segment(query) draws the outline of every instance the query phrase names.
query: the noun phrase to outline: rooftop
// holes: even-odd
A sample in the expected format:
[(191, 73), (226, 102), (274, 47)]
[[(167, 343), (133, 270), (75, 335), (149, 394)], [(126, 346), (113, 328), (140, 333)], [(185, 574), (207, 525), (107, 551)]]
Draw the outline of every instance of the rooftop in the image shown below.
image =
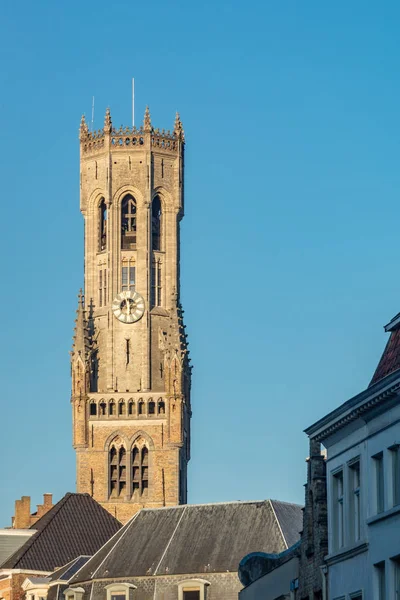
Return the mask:
[(23, 545), (0, 565), (1, 569), (12, 569), (33, 570), (41, 572), (51, 572), (78, 557), (84, 555), (93, 555), (122, 527), (121, 523), (104, 509), (87, 494), (76, 494), (68, 493), (34, 524), (35, 531)]
[(298, 540), (302, 524), (302, 506), (271, 500), (255, 502), (234, 502), (199, 505), (186, 505), (157, 509), (142, 509), (71, 579), (71, 584), (95, 579), (108, 578), (151, 576), (169, 574), (179, 574), (217, 572), (237, 572), (238, 565), (243, 556), (253, 551), (276, 553), (282, 552)]

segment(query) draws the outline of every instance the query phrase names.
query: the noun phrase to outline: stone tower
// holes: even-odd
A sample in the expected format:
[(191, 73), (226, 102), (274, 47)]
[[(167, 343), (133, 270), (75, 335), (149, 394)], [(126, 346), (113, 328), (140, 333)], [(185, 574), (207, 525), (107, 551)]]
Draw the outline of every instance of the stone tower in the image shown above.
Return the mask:
[(142, 507), (169, 506), (187, 502), (187, 464), (190, 457), (190, 391), (191, 371), (180, 299), (179, 254), (179, 227), (183, 212), (184, 131), (177, 113), (173, 132), (154, 129), (147, 108), (143, 127), (114, 129), (108, 109), (103, 130), (90, 132), (83, 116), (80, 127), (80, 207), (85, 223), (84, 266), (84, 294), (80, 292), (71, 358), (72, 384), (73, 440), (77, 461), (77, 491), (89, 493), (123, 523)]

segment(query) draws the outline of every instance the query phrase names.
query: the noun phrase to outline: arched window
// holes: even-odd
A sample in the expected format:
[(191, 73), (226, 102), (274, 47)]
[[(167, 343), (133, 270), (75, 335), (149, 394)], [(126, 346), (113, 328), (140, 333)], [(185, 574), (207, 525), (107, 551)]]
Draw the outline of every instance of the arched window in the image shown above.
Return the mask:
[(158, 414), (164, 415), (165, 413), (165, 404), (163, 400), (161, 399), (159, 399), (158, 402)]
[(118, 449), (114, 443), (109, 450), (109, 465), (110, 487), (110, 497), (118, 497), (126, 491), (126, 449), (121, 445)]
[(154, 198), (152, 202), (152, 250), (159, 251), (161, 250), (162, 240), (162, 211), (160, 198), (157, 194)]
[(138, 401), (138, 413), (139, 415), (143, 415), (144, 413), (144, 403), (142, 399)]
[(106, 416), (106, 403), (103, 401), (101, 401), (99, 406), (100, 410), (100, 415), (102, 416)]
[(155, 413), (155, 403), (151, 398), (148, 404), (148, 414), (150, 415), (154, 415)]
[(128, 415), (131, 416), (134, 414), (134, 404), (133, 400), (130, 400), (128, 404)]
[(97, 405), (95, 401), (92, 401), (90, 404), (90, 416), (96, 416), (97, 414)]
[(106, 249), (107, 237), (107, 206), (103, 197), (99, 206), (99, 251), (102, 251)]
[(127, 250), (136, 249), (136, 234), (137, 230), (136, 207), (136, 201), (131, 194), (124, 197), (121, 206), (121, 248)]
[(148, 456), (149, 454), (148, 449), (145, 445), (140, 449), (136, 444), (132, 450), (132, 494), (138, 496), (147, 496), (148, 492), (149, 474), (149, 463)]
[(126, 407), (124, 399), (119, 401), (118, 410), (118, 415), (121, 416), (125, 416), (126, 414)]
[(111, 400), (109, 404), (109, 415), (111, 416), (115, 415), (115, 404), (113, 400)]

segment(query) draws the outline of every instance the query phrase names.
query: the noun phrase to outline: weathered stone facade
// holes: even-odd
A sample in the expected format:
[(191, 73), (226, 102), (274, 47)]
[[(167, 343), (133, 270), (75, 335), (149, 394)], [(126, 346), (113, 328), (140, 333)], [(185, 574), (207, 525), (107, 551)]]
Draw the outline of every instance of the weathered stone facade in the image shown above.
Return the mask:
[(325, 457), (321, 450), (321, 444), (311, 438), (307, 472), (307, 483), (305, 487), (305, 501), (302, 536), (301, 536), (299, 574), (299, 600), (318, 600), (322, 598), (324, 579), (321, 569), (324, 564), (324, 558), (328, 551), (327, 497), (326, 484), (326, 462)]
[(158, 507), (185, 503), (187, 499), (187, 464), (190, 457), (190, 369), (180, 297), (179, 256), (179, 224), (183, 214), (183, 168), (184, 136), (181, 122), (177, 114), (173, 132), (154, 130), (147, 109), (143, 128), (114, 129), (107, 109), (104, 130), (90, 133), (83, 117), (80, 129), (80, 206), (85, 222), (85, 300), (80, 296), (71, 361), (72, 371), (73, 442), (77, 459), (77, 491), (89, 493), (123, 523), (142, 507)]

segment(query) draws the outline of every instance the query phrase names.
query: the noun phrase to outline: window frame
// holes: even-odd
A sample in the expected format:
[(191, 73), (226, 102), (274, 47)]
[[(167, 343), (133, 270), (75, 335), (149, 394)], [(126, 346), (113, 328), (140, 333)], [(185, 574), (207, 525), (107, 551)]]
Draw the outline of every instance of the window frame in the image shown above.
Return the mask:
[(178, 585), (178, 600), (184, 600), (184, 591), (200, 591), (200, 600), (207, 600), (207, 588), (211, 584), (206, 580), (198, 578), (192, 578), (194, 579), (189, 579), (181, 581)]
[(63, 593), (65, 600), (82, 600), (83, 595), (85, 590), (81, 587), (74, 588), (72, 587), (68, 587)]
[(374, 490), (374, 514), (382, 514), (385, 510), (385, 484), (384, 461), (384, 455), (383, 451), (372, 456), (373, 466)]
[(111, 600), (112, 595), (125, 595), (125, 600), (133, 600), (133, 591), (138, 587), (131, 583), (123, 582), (117, 582), (119, 583), (114, 583), (104, 586), (107, 595), (105, 600)]
[[(343, 465), (331, 472), (332, 491), (331, 489), (332, 513), (332, 525), (333, 529), (332, 544), (332, 551), (340, 551), (345, 545), (344, 509), (345, 499), (344, 491), (345, 473), (344, 467)], [(341, 484), (341, 490), (339, 490), (339, 480)]]
[(349, 541), (355, 543), (360, 541), (362, 537), (362, 521), (361, 514), (362, 510), (361, 499), (361, 458), (359, 455), (347, 463), (348, 470), (349, 494), (349, 527), (347, 528), (350, 533)]

